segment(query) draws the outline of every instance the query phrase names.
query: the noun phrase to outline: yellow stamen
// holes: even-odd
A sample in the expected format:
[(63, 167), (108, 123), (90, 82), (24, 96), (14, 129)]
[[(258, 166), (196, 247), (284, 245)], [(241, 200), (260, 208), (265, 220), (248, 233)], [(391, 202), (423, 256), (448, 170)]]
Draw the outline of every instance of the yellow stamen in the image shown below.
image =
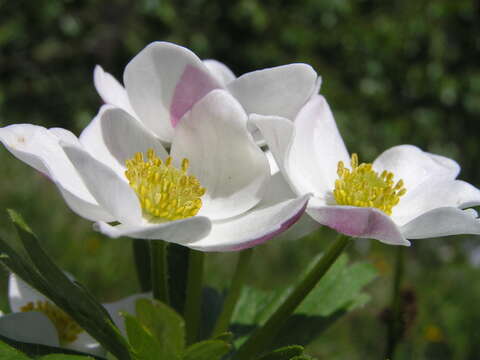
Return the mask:
[(351, 170), (345, 167), (343, 162), (339, 161), (337, 169), (338, 178), (335, 183), (335, 188), (333, 192), (336, 203), (340, 205), (346, 205), (362, 207), (373, 207), (383, 211), (388, 215), (392, 215), (392, 208), (399, 203), (401, 196), (405, 195), (406, 191), (403, 180), (399, 180), (396, 184), (393, 182), (394, 174), (385, 170), (380, 175), (372, 169), (372, 164), (368, 163), (364, 163), (358, 164), (358, 155), (354, 153), (351, 157)]
[(196, 215), (202, 206), (201, 196), (205, 194), (205, 190), (195, 176), (186, 174), (190, 164), (187, 158), (182, 160), (180, 169), (175, 168), (172, 164), (172, 158), (168, 157), (164, 162), (156, 155), (153, 149), (147, 150), (147, 159), (145, 160), (143, 154), (139, 152), (131, 159), (126, 161), (126, 165), (127, 169), (125, 173), (130, 185), (135, 191), (140, 201), (144, 214), (154, 221), (166, 221), (182, 219)]
[(37, 301), (34, 303), (30, 302), (19, 309), (23, 312), (34, 311), (43, 312), (52, 322), (57, 330), (60, 343), (64, 345), (75, 341), (80, 333), (84, 330), (68, 315), (55, 305), (47, 301)]

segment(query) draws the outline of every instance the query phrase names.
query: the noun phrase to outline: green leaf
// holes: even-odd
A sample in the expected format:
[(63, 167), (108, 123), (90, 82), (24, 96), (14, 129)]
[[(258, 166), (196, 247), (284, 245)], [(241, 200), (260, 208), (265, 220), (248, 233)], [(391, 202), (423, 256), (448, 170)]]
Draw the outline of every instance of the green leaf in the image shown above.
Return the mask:
[(302, 346), (296, 345), (290, 345), (292, 346), (288, 346), (281, 348), (277, 349), (265, 355), (264, 355), (257, 359), (258, 360), (289, 360), (294, 357), (303, 354), (304, 349)]
[(218, 340), (208, 340), (196, 343), (187, 348), (184, 355), (182, 359), (185, 360), (219, 360), (226, 354), (230, 351), (231, 345), (224, 341)]
[[(317, 337), (337, 320), (351, 310), (368, 302), (370, 296), (361, 292), (363, 287), (374, 279), (377, 275), (375, 268), (367, 263), (348, 264), (348, 258), (345, 254), (340, 257), (290, 318), (284, 324), (273, 342), (272, 346), (276, 347), (285, 346), (293, 343), (307, 345)], [(263, 323), (270, 316), (289, 293), (292, 286), (283, 291), (267, 292), (251, 288), (245, 288), (238, 302), (233, 318), (232, 330), (237, 337), (235, 341), (236, 347), (240, 346), (254, 329)], [(305, 274), (317, 260), (315, 257), (305, 270)]]
[(179, 358), (174, 354), (167, 353), (162, 347), (158, 340), (154, 338), (150, 332), (134, 317), (127, 313), (122, 313), (125, 323), (128, 339), (137, 359), (142, 360), (156, 360), (160, 358), (171, 359)]
[(11, 347), (3, 342), (0, 341), (0, 359), (5, 360), (29, 360), (30, 358), (25, 355), (14, 348)]
[(140, 324), (145, 327), (160, 344), (166, 357), (158, 357), (160, 358), (171, 359), (167, 356), (180, 356), (185, 347), (185, 327), (183, 319), (172, 309), (166, 305), (157, 301), (153, 301), (146, 299), (139, 299), (136, 303), (136, 308), (137, 318)]
[(224, 332), (214, 337), (212, 340), (220, 340), (225, 342), (230, 343), (233, 339), (234, 334), (231, 332)]
[(84, 288), (77, 283), (70, 280), (51, 259), (40, 245), (36, 237), (20, 215), (12, 210), (8, 210), (11, 219), (17, 230), (20, 240), (18, 246), (19, 250), (15, 249), (2, 239), (0, 239), (0, 250), (6, 255), (0, 258), (1, 263), (14, 272), (28, 284), (42, 293), (73, 318), (78, 324), (95, 338), (108, 350), (124, 360), (130, 358), (127, 344), (114, 324), (105, 308)]

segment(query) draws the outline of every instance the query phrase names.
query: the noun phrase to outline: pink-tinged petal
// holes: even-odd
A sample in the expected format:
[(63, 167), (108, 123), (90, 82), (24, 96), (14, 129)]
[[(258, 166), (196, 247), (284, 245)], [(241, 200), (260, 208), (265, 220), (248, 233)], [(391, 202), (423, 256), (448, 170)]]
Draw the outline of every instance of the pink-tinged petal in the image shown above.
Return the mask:
[(119, 177), (117, 173), (109, 167), (94, 158), (87, 152), (81, 148), (64, 143), (63, 148), (68, 157), (77, 170), (89, 190), (93, 195), (99, 204), (110, 212), (117, 221), (124, 223), (137, 224), (142, 221), (142, 214), (139, 201), (134, 191), (128, 184), (126, 180)]
[(42, 313), (34, 311), (28, 311), (30, 312), (14, 313), (3, 316), (0, 317), (0, 335), (4, 336), (10, 339), (22, 342), (34, 344), (39, 344), (57, 347), (59, 346), (58, 335), (56, 328), (46, 315)]
[(295, 118), (301, 108), (307, 101), (313, 93), (316, 87), (317, 74), (308, 64), (291, 64), (247, 73), (232, 81), (226, 87), (242, 105), (248, 114), (253, 113), (264, 115), (274, 115), (291, 119)]
[(116, 226), (112, 226), (106, 223), (100, 222), (94, 225), (94, 229), (112, 238), (118, 238), (123, 236), (133, 238), (157, 240), (163, 240), (169, 242), (177, 243), (183, 245), (191, 241), (194, 241), (204, 237), (210, 232), (211, 227), (211, 223), (208, 218), (201, 216), (195, 216), (195, 217), (155, 224), (131, 225), (121, 224)]
[(434, 180), (439, 178), (454, 179), (458, 173), (458, 168), (453, 161), (447, 158), (425, 152), (413, 145), (400, 145), (391, 148), (385, 151), (374, 161), (373, 166), (375, 170), (380, 172), (384, 170), (388, 170), (394, 174), (394, 181), (402, 179), (408, 192), (412, 190), (417, 186), (425, 182)]
[(203, 61), (204, 65), (207, 67), (211, 74), (217, 81), (217, 82), (223, 86), (225, 86), (236, 78), (233, 72), (224, 64), (216, 60), (208, 59)]
[(176, 130), (172, 145), (171, 154), (175, 162), (180, 162), (184, 158), (189, 159), (190, 166), (189, 173), (197, 177), (201, 184), (206, 189), (206, 193), (202, 198), (203, 205), (199, 213), (215, 220), (236, 216), (250, 209), (260, 202), (264, 194), (267, 182), (270, 176), (270, 171), (268, 161), (262, 150), (256, 145), (246, 127), (246, 114), (238, 102), (227, 92), (223, 90), (214, 90), (194, 106), (192, 110), (182, 120)]
[(248, 212), (233, 218), (215, 222), (213, 224), (211, 233), (207, 236), (199, 241), (190, 243), (185, 245), (191, 248), (202, 251), (216, 251), (221, 252), (241, 250), (259, 245), (286, 231), (300, 219), (304, 212), (310, 195), (306, 195), (299, 198), (281, 201), (274, 204), (266, 205), (259, 204), (258, 206)]
[(96, 64), (94, 71), (94, 84), (96, 89), (98, 93), (106, 104), (114, 106), (123, 109), (134, 117), (137, 117), (131, 105), (126, 91), (124, 87), (110, 74), (104, 71), (102, 67)]
[(105, 209), (98, 204), (83, 182), (76, 170), (64, 152), (59, 144), (60, 140), (64, 139), (70, 143), (78, 143), (73, 134), (64, 129), (60, 129), (56, 128), (48, 130), (42, 127), (29, 124), (21, 124), (17, 125), (11, 125), (0, 129), (0, 140), (10, 152), (16, 157), (47, 176), (56, 184), (69, 207), (75, 212), (81, 216), (90, 220), (96, 221), (100, 220), (107, 221), (111, 221), (112, 217)]
[(201, 99), (212, 90), (220, 87), (210, 74), (204, 72), (204, 70), (191, 65), (187, 65), (175, 89), (170, 108), (170, 120), (173, 127), (176, 127), (178, 123), (185, 113), (191, 109), (193, 105)]
[(384, 243), (394, 245), (402, 245), (409, 246), (410, 242), (403, 236), (399, 229), (389, 216), (377, 209), (360, 207), (344, 206), (318, 206), (310, 204), (307, 213), (313, 218), (321, 224), (329, 227), (343, 234), (353, 237), (376, 239)]
[(174, 44), (162, 42), (154, 42), (149, 45), (130, 61), (124, 72), (124, 81), (130, 102), (140, 120), (163, 141), (170, 142), (173, 135), (173, 128), (184, 113), (189, 110), (192, 105), (210, 91), (221, 86), (198, 57), (188, 49)]
[(290, 226), (296, 222), (303, 214), (309, 197), (296, 198), (283, 178), (282, 174), (278, 172), (270, 178), (264, 197), (261, 202), (253, 209), (245, 213), (234, 218), (213, 222), (212, 232), (206, 237), (194, 243), (187, 244), (187, 246), (204, 251), (233, 251), (254, 246), (262, 243), (276, 236), (289, 231)]
[(399, 225), (403, 225), (415, 218), (427, 212), (436, 208), (445, 207), (466, 208), (480, 205), (480, 190), (468, 183), (460, 180), (454, 180), (442, 177), (424, 182), (405, 194), (400, 200), (399, 204), (393, 208), (392, 219)]
[(462, 234), (473, 234), (480, 235), (480, 220), (476, 211), (472, 209), (463, 210), (452, 207), (443, 207), (434, 209), (423, 214), (409, 222), (401, 227), (402, 232), (406, 238), (411, 239), (429, 238), (453, 235)]

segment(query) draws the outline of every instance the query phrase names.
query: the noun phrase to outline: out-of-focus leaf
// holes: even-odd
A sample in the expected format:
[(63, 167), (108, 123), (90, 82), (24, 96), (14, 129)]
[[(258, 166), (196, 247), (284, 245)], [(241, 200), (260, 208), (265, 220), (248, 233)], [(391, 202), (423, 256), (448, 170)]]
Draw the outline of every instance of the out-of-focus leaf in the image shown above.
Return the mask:
[(28, 360), (29, 358), (24, 354), (8, 345), (3, 342), (0, 341), (0, 359), (5, 360)]
[(288, 346), (277, 349), (269, 353), (258, 358), (257, 360), (289, 360), (296, 356), (302, 355), (304, 350), (305, 349), (301, 346), (297, 345), (290, 345), (292, 346)]
[(199, 342), (192, 345), (187, 348), (182, 359), (185, 360), (219, 360), (226, 354), (230, 351), (231, 346), (224, 341), (218, 340), (208, 340)]

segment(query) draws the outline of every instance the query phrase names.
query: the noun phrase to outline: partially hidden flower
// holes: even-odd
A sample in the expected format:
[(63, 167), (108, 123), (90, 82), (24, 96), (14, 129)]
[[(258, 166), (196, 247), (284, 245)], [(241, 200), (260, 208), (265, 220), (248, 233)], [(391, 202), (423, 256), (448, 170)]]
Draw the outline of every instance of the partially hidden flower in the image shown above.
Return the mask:
[(13, 125), (0, 129), (0, 139), (12, 154), (48, 176), (54, 181), (71, 209), (80, 215), (96, 222), (96, 229), (111, 237), (127, 236), (137, 238), (166, 240), (204, 251), (221, 251), (238, 250), (259, 244), (284, 231), (299, 219), (306, 207), (308, 195), (293, 197), (280, 191), (274, 183), (279, 177), (272, 177), (265, 153), (258, 147), (247, 129), (247, 115), (241, 105), (226, 90), (214, 90), (202, 98), (176, 125), (169, 154), (158, 137), (124, 110), (104, 105), (97, 116), (78, 138), (67, 130), (58, 128), (48, 129), (28, 124)]
[(320, 80), (311, 66), (301, 63), (296, 63), (250, 72), (237, 78), (227, 66), (215, 60), (201, 60), (192, 52), (186, 48), (167, 42), (153, 42), (146, 47), (127, 64), (123, 76), (124, 87), (110, 74), (106, 72), (99, 66), (95, 67), (94, 78), (95, 87), (105, 103), (121, 108), (141, 122), (165, 143), (171, 143), (176, 125), (184, 115), (191, 109), (193, 105), (214, 89), (223, 89), (233, 95), (248, 114), (255, 113), (265, 115), (275, 115), (293, 119), (301, 108), (320, 85)]
[[(13, 340), (24, 342), (65, 348), (95, 355), (104, 356), (106, 352), (95, 339), (84, 330), (67, 314), (46, 297), (31, 287), (14, 274), (10, 274), (9, 280), (8, 299), (12, 313), (0, 316), (0, 334)], [(125, 312), (135, 315), (135, 301), (143, 297), (152, 297), (148, 294), (136, 294), (115, 302), (103, 304), (113, 321), (124, 334), (125, 328), (120, 312)]]
[(249, 122), (260, 130), (292, 189), (297, 195), (309, 193), (314, 194), (308, 205), (307, 214), (320, 223), (352, 237), (373, 238), (388, 244), (409, 245), (408, 239), (428, 238), (458, 234), (480, 234), (480, 221), (475, 209), (466, 209), (480, 204), (480, 190), (466, 182), (455, 179), (461, 169), (456, 162), (448, 158), (426, 152), (412, 145), (395, 146), (385, 151), (372, 163), (361, 163), (356, 154), (349, 155), (339, 132), (328, 104), (322, 96), (316, 94), (300, 111), (294, 122), (277, 117), (253, 116)]

